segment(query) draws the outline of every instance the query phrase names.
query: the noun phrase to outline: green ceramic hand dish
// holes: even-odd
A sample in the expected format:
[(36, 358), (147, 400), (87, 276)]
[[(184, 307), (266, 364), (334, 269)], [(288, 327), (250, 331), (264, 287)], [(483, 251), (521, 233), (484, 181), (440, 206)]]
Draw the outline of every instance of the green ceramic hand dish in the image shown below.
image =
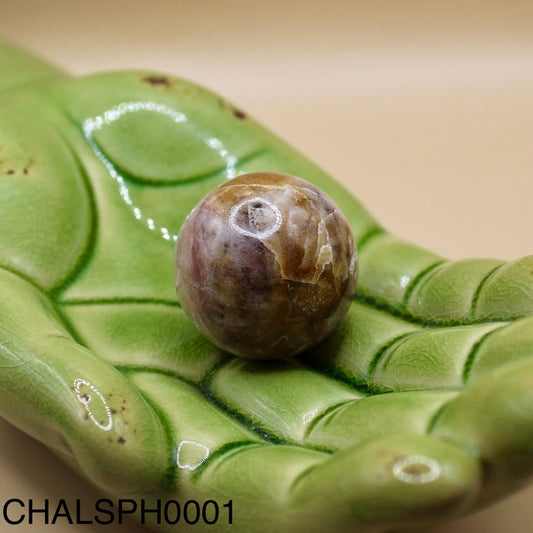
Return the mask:
[[(501, 498), (527, 484), (533, 472), (533, 255), (511, 262), (476, 259), (453, 262), (394, 237), (373, 219), (363, 206), (328, 175), (220, 97), (181, 79), (149, 72), (107, 73), (76, 79), (8, 45), (0, 45), (0, 415), (47, 446), (107, 496), (130, 499), (151, 508), (189, 501), (189, 523), (197, 501), (212, 531), (377, 531), (428, 524), (460, 515)], [(188, 211), (212, 188), (239, 173), (271, 170), (300, 176), (325, 190), (347, 215), (360, 250), (360, 275), (357, 295), (341, 327), (321, 345), (291, 362), (257, 362), (235, 358), (214, 347), (197, 332), (176, 301), (173, 273), (174, 239)], [(173, 528), (164, 517), (149, 513), (145, 517), (156, 528)]]

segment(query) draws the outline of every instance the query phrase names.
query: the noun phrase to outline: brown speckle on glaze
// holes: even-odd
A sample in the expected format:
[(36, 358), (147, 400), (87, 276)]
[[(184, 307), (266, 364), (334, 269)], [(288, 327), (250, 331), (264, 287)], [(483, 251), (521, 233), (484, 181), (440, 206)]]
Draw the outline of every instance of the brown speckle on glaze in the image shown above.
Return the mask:
[(29, 173), (30, 168), (32, 168), (35, 162), (34, 160), (30, 158), (27, 163), (23, 169), (23, 174), (26, 175)]
[(151, 76), (146, 76), (142, 78), (143, 79), (141, 80), (154, 86), (161, 86), (170, 87), (171, 83), (167, 76), (161, 76), (149, 75)]
[(246, 118), (247, 116), (245, 112), (237, 108), (234, 108), (233, 111), (234, 116), (239, 119), (242, 120)]

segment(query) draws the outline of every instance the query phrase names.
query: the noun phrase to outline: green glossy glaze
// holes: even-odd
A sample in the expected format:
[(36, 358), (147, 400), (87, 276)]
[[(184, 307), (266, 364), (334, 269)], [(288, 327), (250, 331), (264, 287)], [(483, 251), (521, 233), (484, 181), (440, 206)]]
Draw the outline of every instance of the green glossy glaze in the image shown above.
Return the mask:
[[(233, 524), (210, 526), (212, 531), (376, 531), (443, 520), (503, 497), (530, 480), (533, 469), (533, 289), (531, 256), (510, 263), (477, 259), (453, 262), (402, 241), (381, 228), (364, 207), (328, 175), (217, 95), (177, 78), (146, 72), (110, 73), (75, 79), (19, 51), (1, 44), (0, 48), (0, 414), (45, 444), (105, 493), (117, 497), (216, 500), (221, 504), (233, 498)], [(299, 175), (324, 189), (346, 214), (360, 248), (359, 291), (344, 322), (326, 341), (291, 363), (241, 361), (220, 351), (196, 332), (176, 301), (173, 276), (173, 240), (189, 210), (214, 186), (241, 172), (272, 171)]]

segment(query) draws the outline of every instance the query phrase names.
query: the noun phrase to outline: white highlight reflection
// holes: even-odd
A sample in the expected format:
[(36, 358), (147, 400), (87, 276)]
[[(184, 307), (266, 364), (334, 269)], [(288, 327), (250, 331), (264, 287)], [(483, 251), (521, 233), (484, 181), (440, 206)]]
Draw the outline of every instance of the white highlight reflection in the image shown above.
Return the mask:
[[(91, 421), (103, 431), (110, 431), (113, 426), (113, 420), (111, 415), (111, 411), (104, 397), (98, 389), (89, 382), (81, 378), (78, 378), (73, 381), (74, 389), (77, 394), (77, 398), (84, 406)], [(101, 402), (106, 414), (107, 422), (104, 424), (97, 420), (94, 415), (90, 406), (90, 404), (93, 400), (92, 396), (87, 393), (81, 393), (81, 386), (85, 386), (91, 390), (98, 398)]]
[(399, 480), (406, 483), (415, 484), (424, 484), (434, 481), (440, 477), (441, 471), (441, 465), (435, 460), (426, 456), (420, 455), (411, 455), (397, 460), (394, 464), (392, 470), (394, 476)]
[(409, 283), (411, 278), (407, 275), (402, 275), (400, 279), (400, 284), (401, 288), (405, 288)]
[[(125, 114), (140, 111), (151, 111), (167, 116), (178, 124), (187, 122), (187, 117), (182, 113), (166, 105), (148, 101), (140, 102), (124, 102), (98, 116), (86, 119), (82, 126), (83, 133), (94, 153), (106, 167), (109, 173), (118, 185), (119, 193), (124, 202), (131, 208), (136, 219), (144, 223), (149, 229), (158, 233), (164, 239), (168, 241), (177, 241), (177, 234), (172, 233), (165, 227), (157, 225), (153, 219), (143, 214), (139, 207), (135, 206), (123, 177), (119, 174), (111, 161), (106, 157), (93, 138), (93, 132), (117, 120)], [(216, 151), (226, 163), (226, 174), (228, 179), (235, 177), (236, 173), (237, 158), (230, 153), (219, 139), (213, 137), (204, 140), (207, 146)]]
[(318, 410), (314, 409), (313, 410), (302, 415), (302, 423), (305, 425), (309, 424), (316, 416), (317, 415), (317, 411)]
[[(230, 212), (229, 222), (232, 228), (239, 233), (259, 239), (264, 239), (269, 237), (273, 234), (280, 228), (283, 218), (280, 211), (277, 206), (265, 198), (259, 197), (244, 199), (238, 204), (233, 206)], [(248, 213), (250, 213), (255, 203), (265, 204), (273, 214), (275, 219), (271, 226), (266, 228), (264, 231), (249, 231), (239, 225), (236, 219), (239, 213), (243, 207), (247, 206)]]
[[(203, 444), (189, 440), (182, 440), (177, 449), (177, 464), (179, 468), (193, 471), (200, 466), (209, 456), (209, 448)], [(194, 462), (188, 461), (185, 455), (191, 455), (195, 460)], [(200, 456), (198, 460), (196, 460), (198, 456), (200, 452)]]

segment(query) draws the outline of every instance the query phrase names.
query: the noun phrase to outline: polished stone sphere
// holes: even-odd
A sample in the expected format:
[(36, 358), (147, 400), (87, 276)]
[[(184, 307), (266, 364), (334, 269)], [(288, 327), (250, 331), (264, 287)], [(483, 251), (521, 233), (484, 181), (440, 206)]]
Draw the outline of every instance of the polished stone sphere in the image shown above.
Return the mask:
[(217, 346), (236, 355), (249, 358), (269, 359), (290, 357), (318, 343), (337, 326), (345, 314), (354, 295), (357, 276), (357, 254), (355, 242), (346, 218), (329, 197), (315, 186), (297, 177), (276, 173), (252, 173), (230, 180), (215, 189), (190, 212), (181, 229), (176, 246), (176, 288), (181, 305), (200, 331)]

